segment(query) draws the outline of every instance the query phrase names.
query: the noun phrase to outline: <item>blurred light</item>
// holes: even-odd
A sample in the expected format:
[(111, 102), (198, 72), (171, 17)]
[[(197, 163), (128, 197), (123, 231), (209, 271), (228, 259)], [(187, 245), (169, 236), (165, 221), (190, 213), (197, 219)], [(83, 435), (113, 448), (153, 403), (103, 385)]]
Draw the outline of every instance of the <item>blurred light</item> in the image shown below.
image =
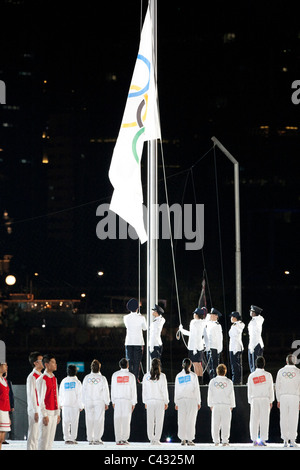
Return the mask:
[(98, 273), (98, 276), (103, 276), (104, 274), (104, 272), (102, 271), (98, 271), (97, 275)]
[(11, 275), (8, 275), (5, 279), (6, 284), (10, 286), (14, 285), (16, 283), (16, 279), (15, 276)]
[(284, 272), (285, 275), (289, 275), (290, 273), (290, 271), (286, 270)]
[(166, 442), (170, 443), (172, 441), (171, 437), (167, 437), (166, 440)]
[(85, 292), (84, 294), (83, 292), (81, 295), (82, 298), (85, 298), (86, 296)]

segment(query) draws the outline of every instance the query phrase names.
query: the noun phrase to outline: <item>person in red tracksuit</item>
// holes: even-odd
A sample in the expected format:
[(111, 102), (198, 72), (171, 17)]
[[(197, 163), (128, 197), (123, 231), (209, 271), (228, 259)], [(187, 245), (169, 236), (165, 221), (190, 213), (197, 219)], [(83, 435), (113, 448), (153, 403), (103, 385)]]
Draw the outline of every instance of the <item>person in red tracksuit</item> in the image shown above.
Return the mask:
[(9, 416), (10, 407), (9, 392), (9, 387), (7, 382), (4, 376), (7, 372), (7, 363), (1, 363), (0, 366), (0, 451), (2, 447), (2, 444), (5, 440), (5, 433), (11, 431), (10, 424), (11, 424)]
[(53, 445), (57, 425), (60, 421), (60, 410), (58, 398), (58, 390), (57, 381), (54, 373), (57, 369), (57, 364), (55, 358), (51, 355), (48, 354), (43, 357), (43, 363), (45, 370), (43, 374), (36, 380), (36, 387), (38, 395), (39, 409), (39, 427), (38, 450), (51, 450)]

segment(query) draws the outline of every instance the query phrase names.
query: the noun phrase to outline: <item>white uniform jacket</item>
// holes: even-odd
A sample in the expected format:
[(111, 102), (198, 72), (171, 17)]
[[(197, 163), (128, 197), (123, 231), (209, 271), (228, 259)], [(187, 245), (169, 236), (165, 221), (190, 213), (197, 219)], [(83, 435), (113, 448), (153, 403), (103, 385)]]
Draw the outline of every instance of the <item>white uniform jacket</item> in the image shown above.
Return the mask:
[(250, 405), (253, 399), (258, 398), (268, 398), (270, 405), (274, 400), (274, 390), (273, 379), (271, 373), (265, 371), (264, 369), (256, 368), (256, 370), (249, 375), (247, 383), (248, 391), (248, 401)]
[(36, 382), (37, 378), (33, 375), (35, 374), (40, 376), (42, 374), (41, 373), (34, 369), (33, 369), (31, 373), (28, 376), (26, 382), (27, 405), (27, 410), (28, 414), (33, 414), (38, 413), (39, 409), (38, 403), (38, 399), (36, 387)]
[(111, 400), (114, 405), (116, 400), (121, 399), (125, 399), (130, 401), (133, 406), (135, 406), (137, 402), (137, 394), (136, 379), (134, 375), (126, 369), (121, 369), (112, 375), (111, 384)]
[(100, 372), (96, 373), (91, 372), (91, 373), (85, 376), (82, 385), (82, 401), (85, 407), (88, 406), (100, 404), (104, 401), (105, 405), (109, 406), (110, 400), (109, 389), (107, 379)]
[(206, 323), (206, 327), (204, 331), (204, 338), (205, 342), (206, 350), (215, 349), (216, 349), (218, 353), (221, 353), (223, 349), (223, 335), (222, 328), (218, 321), (214, 321), (210, 320)]
[(187, 399), (191, 398), (196, 400), (198, 405), (201, 405), (201, 400), (200, 389), (197, 375), (193, 372), (186, 374), (184, 370), (177, 374), (175, 380), (175, 384), (174, 399), (175, 405), (178, 405), (178, 401), (183, 398)]
[(161, 373), (159, 380), (150, 380), (151, 375), (148, 373), (144, 375), (142, 383), (142, 400), (145, 405), (151, 400), (155, 400), (162, 401), (166, 406), (169, 402), (169, 397), (167, 381), (165, 373)]
[(123, 317), (124, 323), (126, 327), (126, 332), (125, 345), (145, 345), (142, 330), (147, 331), (147, 326), (146, 321), (144, 316), (136, 312), (132, 312)]
[(151, 353), (153, 351), (155, 346), (162, 346), (161, 333), (165, 322), (165, 318), (160, 315), (160, 316), (154, 318), (150, 325), (150, 334), (149, 349)]
[(209, 384), (208, 391), (207, 403), (210, 408), (216, 405), (227, 405), (231, 408), (234, 408), (236, 406), (234, 390), (233, 383), (230, 379), (224, 376), (219, 376), (219, 375), (214, 378), (210, 380)]
[(60, 384), (59, 389), (59, 401), (61, 407), (65, 406), (75, 408), (80, 410), (83, 409), (82, 396), (82, 385), (79, 379), (75, 376), (69, 377), (69, 376), (64, 378)]
[(241, 321), (237, 321), (232, 324), (232, 325), (229, 331), (229, 339), (230, 337), (229, 344), (229, 351), (233, 352), (235, 354), (240, 351), (244, 350), (242, 339), (242, 333), (245, 327), (245, 324)]
[(204, 319), (192, 319), (190, 323), (189, 330), (184, 330), (186, 329), (181, 328), (181, 332), (185, 335), (189, 336), (188, 346), (188, 350), (192, 350), (195, 355), (197, 351), (203, 351), (204, 349), (204, 330), (207, 324), (206, 320)]
[(249, 344), (248, 348), (251, 354), (253, 352), (255, 348), (259, 343), (263, 349), (264, 345), (262, 337), (262, 327), (264, 320), (264, 318), (260, 315), (252, 317), (252, 318), (248, 325), (249, 339)]
[(277, 401), (280, 402), (282, 395), (296, 395), (300, 402), (300, 370), (294, 365), (287, 365), (279, 370), (277, 374), (275, 385), (276, 395)]

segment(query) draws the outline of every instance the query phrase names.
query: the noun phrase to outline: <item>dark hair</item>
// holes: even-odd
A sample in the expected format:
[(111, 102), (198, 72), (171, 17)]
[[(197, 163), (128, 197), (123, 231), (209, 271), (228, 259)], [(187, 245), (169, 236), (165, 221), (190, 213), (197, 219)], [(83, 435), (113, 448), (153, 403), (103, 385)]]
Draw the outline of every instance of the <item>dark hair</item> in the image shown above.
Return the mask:
[(182, 362), (182, 366), (185, 371), (186, 374), (189, 374), (190, 372), (191, 364), (192, 364), (190, 359), (189, 358), (185, 358)]
[(68, 364), (67, 371), (67, 375), (72, 377), (75, 376), (76, 376), (77, 372), (77, 367), (75, 365), (71, 364), (69, 366)]
[(262, 368), (262, 370), (265, 366), (265, 360), (263, 356), (259, 356), (259, 358), (258, 356), (255, 362), (257, 368)]
[(101, 365), (99, 361), (95, 359), (94, 359), (91, 364), (91, 371), (94, 373), (98, 373), (100, 370)]
[(55, 356), (51, 354), (46, 354), (45, 356), (44, 354), (42, 361), (45, 368), (45, 364), (49, 363), (51, 360), (51, 359), (55, 358)]
[(119, 362), (119, 367), (123, 369), (126, 369), (128, 366), (128, 360), (126, 358), (122, 358)]
[(161, 363), (160, 359), (156, 358), (155, 357), (152, 361), (151, 365), (150, 374), (150, 380), (159, 380), (161, 372)]
[(286, 356), (286, 361), (287, 365), (295, 365), (296, 361), (296, 358), (294, 354), (288, 354), (287, 358)]
[(32, 367), (34, 366), (34, 362), (36, 362), (39, 356), (41, 356), (43, 355), (39, 353), (41, 352), (35, 351), (30, 353), (28, 358), (29, 362)]

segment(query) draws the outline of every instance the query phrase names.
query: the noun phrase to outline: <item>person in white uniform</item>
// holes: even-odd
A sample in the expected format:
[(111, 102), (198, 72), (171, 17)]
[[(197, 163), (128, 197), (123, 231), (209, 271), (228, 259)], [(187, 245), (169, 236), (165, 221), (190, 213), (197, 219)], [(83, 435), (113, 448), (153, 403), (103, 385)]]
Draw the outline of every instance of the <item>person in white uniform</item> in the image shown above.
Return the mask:
[(212, 308), (209, 315), (209, 319), (206, 324), (206, 328), (204, 330), (204, 337), (205, 345), (208, 357), (208, 365), (210, 380), (216, 376), (216, 370), (219, 363), (220, 358), (220, 354), (223, 349), (223, 336), (222, 327), (218, 320), (222, 315), (216, 308)]
[(249, 340), (248, 351), (248, 357), (250, 372), (254, 372), (255, 368), (255, 362), (258, 356), (263, 356), (264, 348), (264, 343), (262, 337), (262, 327), (264, 322), (264, 318), (261, 314), (263, 310), (261, 308), (251, 304), (250, 311), (250, 315), (252, 319), (251, 320), (248, 325)]
[(124, 358), (119, 361), (120, 370), (114, 373), (111, 380), (111, 399), (114, 410), (114, 428), (116, 443), (118, 445), (128, 445), (129, 443), (131, 421), (132, 413), (137, 402), (137, 388), (135, 376), (129, 371), (129, 364), (128, 359)]
[(32, 368), (31, 372), (28, 376), (26, 380), (27, 409), (28, 419), (27, 449), (28, 450), (37, 450), (38, 446), (39, 416), (39, 406), (37, 393), (36, 386), (36, 381), (40, 376), (43, 369), (43, 365), (42, 361), (43, 357), (38, 351), (36, 351), (29, 354), (29, 362)]
[(160, 444), (160, 440), (162, 432), (164, 420), (165, 410), (168, 408), (169, 398), (168, 388), (166, 375), (161, 370), (161, 364), (160, 359), (155, 358), (152, 360), (150, 372), (144, 375), (142, 385), (142, 399), (147, 411), (147, 433), (150, 443), (154, 445)]
[(175, 408), (178, 412), (178, 436), (181, 441), (181, 445), (187, 445), (191, 446), (195, 445), (193, 441), (195, 437), (197, 414), (201, 407), (201, 397), (197, 374), (191, 371), (192, 362), (189, 358), (185, 358), (182, 363), (182, 371), (176, 375), (174, 395)]
[(150, 355), (152, 359), (156, 358), (161, 359), (163, 349), (163, 345), (161, 337), (161, 333), (166, 319), (162, 316), (164, 312), (163, 308), (156, 304), (152, 310), (152, 314), (154, 318), (150, 325), (149, 346)]
[(229, 331), (229, 353), (233, 385), (241, 385), (242, 381), (242, 353), (244, 349), (242, 339), (242, 335), (245, 325), (241, 320), (241, 316), (239, 312), (235, 311), (231, 313), (231, 321), (232, 325)]
[(77, 439), (79, 416), (83, 408), (82, 399), (82, 385), (76, 374), (77, 374), (77, 366), (70, 364), (67, 368), (67, 377), (64, 378), (60, 384), (59, 389), (59, 400), (62, 411), (62, 427), (64, 440), (66, 444), (77, 444), (76, 438)]
[(226, 377), (227, 369), (224, 364), (219, 364), (217, 368), (217, 376), (209, 382), (207, 403), (212, 412), (211, 421), (211, 432), (213, 441), (215, 445), (219, 445), (221, 436), (222, 445), (225, 446), (229, 445), (229, 441), (231, 422), (232, 410), (236, 405), (233, 383), (230, 379)]
[(202, 362), (203, 364), (204, 346), (204, 330), (206, 326), (205, 314), (206, 314), (205, 310), (197, 307), (193, 313), (193, 318), (190, 323), (189, 330), (183, 328), (182, 324), (179, 325), (179, 331), (183, 334), (190, 337), (189, 338), (187, 347), (189, 351), (189, 357), (192, 362), (194, 367), (194, 371), (199, 378), (202, 383), (203, 377), (203, 369)]
[(254, 446), (261, 445), (265, 446), (268, 439), (269, 429), (270, 410), (271, 410), (274, 399), (274, 388), (272, 374), (264, 370), (265, 364), (265, 359), (261, 356), (256, 359), (256, 370), (250, 374), (248, 378), (247, 385), (248, 401), (250, 405), (250, 436)]
[(87, 439), (90, 445), (96, 445), (103, 444), (102, 437), (104, 432), (105, 416), (105, 412), (108, 408), (110, 401), (109, 389), (107, 379), (100, 373), (101, 364), (98, 360), (94, 359), (91, 364), (91, 373), (85, 376), (82, 385), (82, 400), (85, 410), (85, 414), (87, 435)]
[(39, 406), (39, 427), (38, 450), (51, 450), (54, 442), (57, 426), (61, 421), (57, 380), (54, 374), (57, 370), (57, 363), (55, 357), (50, 354), (45, 354), (43, 358), (44, 373), (37, 379), (36, 384)]
[(130, 313), (123, 317), (124, 323), (126, 328), (125, 347), (125, 352), (126, 358), (129, 362), (129, 371), (135, 375), (137, 381), (139, 380), (140, 364), (142, 359), (144, 343), (143, 331), (147, 331), (147, 325), (144, 316), (139, 313), (139, 307), (137, 299), (130, 299), (126, 306), (127, 309)]
[(300, 404), (300, 370), (295, 366), (296, 358), (293, 354), (289, 354), (286, 359), (286, 365), (278, 371), (275, 384), (277, 406), (280, 410), (280, 421), (281, 437), (284, 442), (284, 447), (297, 447), (296, 441), (298, 425)]

